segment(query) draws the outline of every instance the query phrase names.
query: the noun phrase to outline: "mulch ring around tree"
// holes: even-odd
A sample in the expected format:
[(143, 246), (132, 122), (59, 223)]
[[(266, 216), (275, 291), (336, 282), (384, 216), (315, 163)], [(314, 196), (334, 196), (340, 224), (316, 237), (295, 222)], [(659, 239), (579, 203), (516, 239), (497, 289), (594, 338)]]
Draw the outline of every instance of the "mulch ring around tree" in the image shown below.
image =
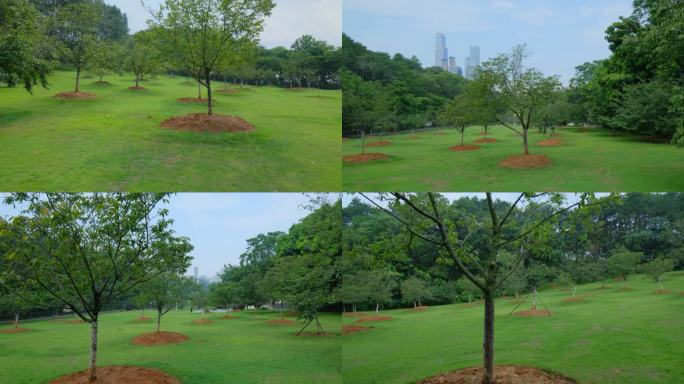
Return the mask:
[(389, 157), (388, 155), (381, 153), (366, 153), (364, 154), (356, 154), (343, 156), (343, 161), (349, 163), (365, 163), (371, 161), (388, 159)]
[(370, 316), (366, 313), (362, 312), (345, 312), (341, 315), (344, 317), (356, 318), (357, 317), (363, 317)]
[[(494, 370), (495, 382), (509, 384), (576, 384), (576, 380), (536, 368), (521, 366), (500, 366), (496, 365)], [(434, 376), (418, 382), (418, 384), (477, 384), (481, 383), (484, 369), (481, 367), (471, 367)]]
[(225, 314), (227, 315), (222, 316), (216, 319), (223, 320), (229, 320), (238, 319), (239, 317), (234, 316)]
[(64, 93), (59, 93), (54, 96), (54, 98), (66, 100), (77, 99), (92, 99), (96, 97), (96, 95), (92, 93), (84, 92), (62, 92)]
[(525, 317), (549, 317), (553, 314), (551, 312), (547, 310), (534, 309), (528, 309), (530, 310), (525, 310), (517, 311), (513, 314), (514, 316)]
[(133, 344), (138, 345), (143, 345), (147, 346), (169, 344), (174, 344), (184, 342), (188, 340), (188, 336), (179, 333), (173, 332), (153, 332), (136, 336), (132, 341)]
[(271, 319), (273, 320), (269, 320), (267, 323), (271, 325), (294, 325), (298, 324), (297, 321), (292, 320), (288, 319)]
[(336, 333), (324, 332), (305, 331), (295, 336), (304, 337), (319, 337), (332, 336), (336, 336)]
[[(134, 384), (180, 384), (179, 380), (157, 369), (151, 368), (132, 366), (106, 366), (97, 368), (97, 384), (115, 384), (119, 383)], [(82, 371), (63, 376), (52, 381), (48, 384), (88, 384), (89, 370)]]
[(416, 306), (418, 307), (412, 308), (408, 311), (413, 312), (422, 312), (428, 309), (428, 306)]
[(208, 103), (208, 99), (204, 98), (180, 98), (176, 101), (183, 103), (191, 103), (206, 104)]
[(371, 327), (352, 325), (343, 325), (342, 328), (342, 333), (343, 335), (347, 335), (353, 333), (367, 331), (374, 328), (375, 327)]
[(448, 149), (452, 151), (459, 152), (472, 151), (481, 149), (481, 147), (473, 145), (461, 145), (457, 146), (453, 146)]
[(669, 290), (658, 290), (653, 293), (658, 294), (670, 294), (673, 292)]
[(243, 119), (238, 117), (225, 115), (212, 115), (197, 113), (185, 115), (170, 118), (162, 122), (161, 127), (176, 130), (183, 130), (201, 132), (217, 133), (224, 132), (245, 132), (254, 130), (254, 126)]
[(31, 331), (33, 329), (17, 327), (19, 328), (13, 328), (0, 330), (0, 334), (10, 334), (19, 333)]
[(548, 139), (539, 142), (536, 144), (537, 146), (546, 147), (552, 147), (559, 146), (563, 145), (563, 141), (556, 139)]
[(207, 319), (206, 319), (198, 319), (191, 321), (195, 324), (200, 325), (206, 325), (211, 324), (215, 321)]
[(367, 322), (386, 321), (393, 320), (393, 317), (389, 316), (374, 315), (372, 316), (368, 316), (362, 317), (356, 320), (356, 322)]
[(496, 143), (498, 141), (495, 139), (490, 138), (486, 138), (484, 139), (480, 139), (475, 141), (475, 143), (482, 144), (492, 143)]
[(515, 169), (528, 169), (541, 168), (546, 167), (552, 164), (552, 160), (547, 157), (542, 155), (515, 155), (502, 160), (499, 164), (501, 167)]
[(366, 147), (378, 147), (390, 145), (392, 143), (389, 141), (378, 141), (374, 142), (366, 144)]
[(137, 86), (133, 86), (128, 88), (129, 90), (138, 91), (142, 91), (147, 90), (147, 88), (139, 86), (135, 87)]

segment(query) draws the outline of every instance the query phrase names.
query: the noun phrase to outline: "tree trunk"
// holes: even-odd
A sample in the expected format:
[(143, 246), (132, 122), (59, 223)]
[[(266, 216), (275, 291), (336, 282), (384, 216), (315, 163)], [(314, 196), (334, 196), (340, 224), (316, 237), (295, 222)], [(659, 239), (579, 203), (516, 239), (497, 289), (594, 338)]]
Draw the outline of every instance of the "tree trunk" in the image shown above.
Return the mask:
[(157, 323), (156, 332), (159, 333), (160, 331), (160, 323), (162, 314), (160, 309), (158, 309), (157, 318)]
[(103, 76), (105, 75), (101, 74), (100, 75), (99, 82), (102, 83), (103, 81)]
[(15, 314), (14, 328), (18, 328), (19, 326), (19, 314), (17, 311)]
[(529, 155), (530, 154), (528, 142), (528, 131), (527, 129), (523, 129), (523, 137), (524, 153), (525, 155)]
[(200, 84), (198, 80), (197, 84), (198, 82), (198, 99), (201, 99), (202, 98), (201, 93), (201, 82)]
[(363, 131), (361, 132), (362, 138), (362, 154), (365, 154), (365, 139), (366, 139), (365, 135), (365, 131)]
[(414, 302), (414, 309), (417, 308), (417, 305), (415, 301)]
[(95, 382), (97, 379), (96, 369), (97, 349), (97, 343), (98, 323), (97, 319), (93, 319), (91, 323), (91, 342), (89, 364), (89, 382)]
[(537, 294), (536, 287), (533, 291), (532, 295), (532, 299), (531, 310), (536, 310)]
[(575, 284), (573, 287), (573, 297), (572, 295), (573, 299), (576, 295), (577, 286)]
[(207, 87), (208, 103), (208, 115), (213, 115), (212, 100), (211, 81), (210, 77), (210, 73), (206, 73), (206, 83)]
[(282, 320), (284, 320), (284, 316), (283, 305), (282, 299), (279, 304), (280, 306), (281, 321)]
[(376, 302), (376, 306), (375, 313), (378, 314), (379, 310), (379, 303)]
[(77, 67), (77, 76), (76, 80), (75, 93), (78, 93), (80, 89), (80, 76), (81, 68), (79, 67)]
[(464, 144), (464, 130), (465, 129), (461, 130), (461, 146), (465, 145)]
[(659, 278), (658, 277), (658, 282), (660, 287), (660, 291), (663, 291), (664, 289), (664, 287), (661, 279)]
[(495, 315), (493, 287), (488, 287), (484, 294), (485, 304), (484, 333), (483, 349), (484, 353), (484, 371), (483, 384), (490, 384), (494, 383), (494, 313)]

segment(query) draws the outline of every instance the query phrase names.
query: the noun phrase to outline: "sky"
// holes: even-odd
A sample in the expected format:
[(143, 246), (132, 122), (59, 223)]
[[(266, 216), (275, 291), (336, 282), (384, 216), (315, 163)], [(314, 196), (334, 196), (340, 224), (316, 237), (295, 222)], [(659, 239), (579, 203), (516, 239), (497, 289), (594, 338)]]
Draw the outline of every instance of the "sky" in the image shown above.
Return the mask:
[(526, 61), (525, 66), (538, 68), (547, 75), (559, 75), (565, 84), (573, 77), (575, 67), (586, 62), (606, 58), (610, 54), (604, 33), (607, 27), (622, 16), (629, 16), (632, 12), (632, 0), (393, 0), (343, 0), (343, 32), (372, 50), (393, 54), (400, 53), (407, 57), (417, 56), (425, 67), (435, 65), (435, 36), (438, 32), (446, 34), (449, 56), (456, 57), (458, 65), (463, 67), (471, 45), (480, 45), (482, 61), (508, 51), (516, 44), (526, 44), (533, 55)]
[[(335, 46), (341, 46), (341, 0), (275, 0), (276, 5), (270, 18), (266, 21), (264, 31), (261, 37), (261, 44), (269, 49), (278, 46), (289, 47), (300, 36), (308, 34)], [(128, 17), (130, 32), (134, 33), (147, 28), (147, 21), (150, 17), (148, 12), (142, 6), (139, 0), (104, 0), (108, 4), (118, 6)], [(164, 0), (145, 0), (145, 5), (156, 10)]]
[[(310, 213), (301, 206), (310, 200), (306, 195), (290, 193), (233, 193), (211, 194), (191, 193), (172, 195), (169, 204), (165, 206), (174, 222), (173, 228), (179, 236), (188, 236), (195, 249), (191, 254), (194, 258), (192, 267), (187, 272), (193, 274), (193, 267), (198, 267), (198, 274), (212, 278), (227, 264), (239, 265), (239, 257), (246, 249), (246, 240), (262, 233), (277, 231), (285, 232), (302, 218)], [(7, 218), (17, 214), (19, 210), (0, 203), (0, 216)], [(4, 196), (0, 194), (0, 202)]]

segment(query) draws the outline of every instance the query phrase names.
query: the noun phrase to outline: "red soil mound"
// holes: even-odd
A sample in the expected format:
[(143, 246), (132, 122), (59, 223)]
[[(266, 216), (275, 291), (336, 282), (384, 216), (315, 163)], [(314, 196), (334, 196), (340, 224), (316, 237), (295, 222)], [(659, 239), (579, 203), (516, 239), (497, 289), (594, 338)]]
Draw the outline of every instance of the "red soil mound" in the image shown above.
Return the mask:
[(154, 345), (171, 344), (180, 343), (188, 340), (187, 336), (179, 333), (171, 332), (158, 332), (160, 333), (153, 332), (139, 335), (135, 337), (132, 341), (133, 344), (138, 345), (144, 345), (149, 346)]
[(132, 87), (127, 88), (130, 90), (136, 91), (140, 91), (147, 90), (147, 88), (139, 86), (138, 87), (134, 86)]
[(133, 320), (135, 322), (147, 322), (152, 320), (151, 318), (147, 317), (138, 317)]
[(299, 315), (297, 311), (296, 310), (293, 310), (285, 312), (284, 316), (287, 317), (297, 317)]
[(673, 292), (669, 290), (658, 290), (653, 293), (660, 294), (670, 294)]
[(684, 291), (683, 291), (679, 293), (680, 296), (684, 296)]
[(458, 146), (454, 146), (449, 148), (449, 150), (457, 152), (471, 151), (478, 150), (481, 148), (479, 146), (469, 145), (460, 145)]
[(358, 332), (366, 331), (374, 328), (375, 327), (370, 327), (351, 325), (343, 325), (342, 328), (342, 334), (345, 335), (353, 333)]
[(545, 310), (541, 310), (537, 309), (535, 310), (529, 309), (531, 310), (526, 310), (518, 311), (513, 314), (514, 316), (527, 317), (549, 317), (552, 315), (550, 311)]
[[(133, 384), (180, 384), (179, 380), (157, 369), (131, 366), (108, 366), (104, 367), (98, 367), (97, 372), (98, 379), (95, 384), (116, 384), (120, 383)], [(88, 384), (89, 370), (82, 371), (63, 376), (50, 382), (49, 384)]]
[(548, 166), (552, 163), (548, 157), (541, 155), (515, 155), (517, 156), (512, 156), (505, 159), (499, 163), (500, 166), (505, 168), (520, 169), (527, 169), (540, 168)]
[(238, 117), (225, 115), (211, 115), (196, 113), (187, 115), (179, 116), (168, 119), (163, 122), (160, 127), (177, 130), (184, 130), (215, 133), (226, 132), (238, 132), (251, 131), (255, 128), (246, 121)]
[(343, 161), (349, 163), (365, 163), (370, 161), (388, 159), (389, 157), (388, 155), (381, 153), (367, 153), (363, 154), (359, 154), (349, 155), (343, 156)]
[(229, 315), (225, 315), (217, 319), (228, 320), (238, 319), (238, 317)]
[(8, 329), (0, 330), (0, 334), (11, 334), (25, 332), (32, 331), (32, 329), (24, 328), (18, 327), (20, 328), (12, 328)]
[(484, 139), (476, 140), (475, 143), (482, 144), (490, 143), (494, 143), (498, 141), (495, 139), (488, 138)]
[(358, 317), (365, 317), (369, 315), (367, 313), (359, 312), (346, 312), (341, 316), (346, 317), (353, 317), (351, 318)]
[[(535, 368), (520, 366), (495, 366), (495, 383), (505, 384), (576, 384), (575, 380)], [(471, 367), (438, 375), (418, 382), (418, 384), (478, 384), (482, 382), (483, 371), (483, 367)]]
[(583, 297), (569, 297), (571, 298), (566, 298), (561, 301), (565, 302), (576, 302), (583, 301), (586, 299)]
[(293, 325), (297, 324), (297, 322), (289, 319), (274, 319), (270, 320), (266, 323), (273, 325)]
[(195, 324), (204, 325), (208, 324), (212, 324), (213, 322), (212, 320), (204, 319), (196, 319), (198, 320), (193, 320), (194, 325)]
[(392, 143), (389, 141), (376, 141), (378, 142), (374, 142), (366, 144), (366, 147), (377, 147), (390, 145)]
[(65, 321), (65, 323), (70, 324), (81, 324), (85, 322), (81, 319), (76, 319), (74, 320), (69, 320)]
[(296, 336), (304, 337), (315, 336), (313, 337), (328, 336), (335, 336), (335, 334), (326, 332), (325, 333), (321, 332), (310, 332), (306, 331), (308, 332), (303, 332)]
[(537, 143), (537, 146), (548, 147), (560, 146), (564, 144), (563, 143), (561, 140), (555, 139), (547, 139), (549, 140), (544, 140)]
[(362, 317), (356, 320), (356, 322), (368, 322), (383, 321), (387, 321), (392, 320), (394, 319), (390, 316), (381, 316), (378, 315), (374, 316), (368, 316)]
[(208, 103), (208, 99), (204, 98), (180, 98), (176, 101), (183, 103), (197, 103), (206, 104)]
[(91, 99), (96, 97), (96, 95), (91, 93), (85, 92), (62, 92), (64, 93), (59, 93), (53, 97), (60, 99)]
[(419, 139), (419, 137), (415, 135), (411, 135), (407, 138), (410, 140), (415, 140)]
[(428, 309), (428, 306), (420, 306), (416, 307), (409, 310), (415, 312), (420, 312), (424, 311)]

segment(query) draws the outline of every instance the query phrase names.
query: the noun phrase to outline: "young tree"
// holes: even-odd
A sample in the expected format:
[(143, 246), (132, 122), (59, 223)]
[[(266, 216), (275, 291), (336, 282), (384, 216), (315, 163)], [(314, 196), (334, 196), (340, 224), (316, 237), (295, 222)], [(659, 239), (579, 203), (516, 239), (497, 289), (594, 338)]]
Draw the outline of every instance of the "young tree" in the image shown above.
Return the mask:
[(608, 260), (608, 266), (609, 270), (613, 276), (619, 276), (622, 278), (625, 288), (628, 276), (634, 272), (641, 259), (642, 254), (638, 252), (632, 252), (623, 247), (613, 250), (611, 257)]
[[(582, 194), (574, 204), (563, 207), (563, 194), (546, 194), (534, 195), (522, 193), (512, 204), (495, 204), (491, 193), (486, 193), (487, 213), (468, 218), (466, 214), (451, 214), (448, 210), (448, 201), (443, 197), (432, 193), (411, 195), (400, 193), (392, 193), (393, 199), (388, 199), (386, 195), (381, 195), (381, 199), (392, 202), (389, 208), (383, 206), (372, 199), (367, 199), (399, 221), (415, 236), (444, 250), (463, 275), (481, 290), (484, 300), (484, 330), (483, 353), (484, 372), (483, 383), (490, 384), (494, 382), (494, 304), (496, 291), (523, 262), (532, 250), (546, 249), (549, 238), (554, 234), (550, 222), (562, 214), (576, 207), (584, 207), (595, 204), (593, 194)], [(497, 262), (501, 251), (515, 252), (517, 257), (513, 268), (505, 269)], [(523, 199), (527, 202), (524, 213), (525, 219), (521, 223), (517, 218), (521, 213), (515, 210)], [(543, 197), (549, 197), (544, 201), (537, 201)]]
[(375, 313), (378, 314), (380, 305), (388, 303), (392, 300), (392, 291), (396, 288), (395, 274), (389, 271), (383, 270), (363, 271), (361, 277), (367, 293), (367, 298), (370, 303), (375, 305)]
[(565, 271), (562, 271), (557, 278), (556, 282), (558, 285), (567, 289), (572, 288), (572, 297), (576, 297), (577, 282), (574, 278), (573, 275)]
[(423, 280), (416, 277), (412, 277), (405, 280), (400, 285), (402, 296), (408, 303), (413, 302), (414, 308), (416, 308), (417, 304), (422, 306), (422, 300), (428, 297), (429, 291), (427, 286)]
[(125, 67), (134, 73), (135, 77), (135, 89), (140, 88), (140, 83), (144, 78), (145, 74), (150, 73), (158, 69), (162, 60), (161, 53), (158, 49), (155, 41), (158, 37), (158, 32), (151, 30), (139, 31), (131, 38), (129, 42), (127, 58), (125, 61)]
[(140, 320), (146, 319), (144, 315), (145, 311), (150, 305), (150, 297), (147, 291), (146, 292), (141, 285), (140, 288), (136, 294), (132, 299), (134, 304), (141, 310), (141, 313)]
[(352, 306), (352, 311), (356, 313), (356, 304), (368, 301), (368, 293), (366, 288), (361, 280), (361, 276), (357, 273), (349, 274), (343, 275), (341, 284), (335, 293), (336, 298), (343, 304), (343, 312), (345, 309), (345, 305), (348, 304)]
[(474, 111), (471, 104), (472, 99), (465, 94), (462, 94), (455, 97), (450, 103), (446, 104), (440, 113), (440, 122), (445, 125), (454, 127), (461, 134), (461, 141), (460, 146), (464, 146), (464, 133), (467, 127), (473, 124), (475, 121)]
[(472, 281), (464, 277), (457, 280), (457, 285), (461, 296), (465, 296), (470, 304), (475, 297), (481, 298), (481, 291), (479, 287), (475, 285)]
[(172, 43), (173, 51), (169, 52), (181, 67), (185, 69), (199, 82), (207, 88), (208, 102), (208, 114), (213, 115), (211, 80), (213, 73), (226, 67), (227, 63), (239, 61), (241, 56), (257, 45), (265, 18), (269, 16), (275, 5), (272, 0), (165, 0), (158, 11), (152, 13), (158, 25), (163, 30)]
[[(156, 332), (160, 333), (160, 324), (162, 316), (169, 312), (177, 302), (181, 302), (188, 298), (192, 283), (191, 278), (186, 277), (175, 271), (160, 274), (143, 285), (143, 290), (149, 299), (151, 304), (157, 311), (156, 328)], [(169, 249), (168, 251), (180, 254), (191, 252), (192, 246), (188, 243), (181, 243), (174, 245), (181, 249)]]
[(114, 194), (81, 194), (59, 193), (36, 194), (16, 193), (6, 198), (5, 202), (23, 207), (23, 215), (14, 218), (10, 230), (3, 233), (3, 238), (15, 239), (10, 254), (5, 260), (8, 270), (22, 280), (35, 285), (56, 298), (83, 320), (91, 324), (91, 335), (89, 369), (89, 382), (97, 381), (96, 367), (99, 315), (105, 304), (166, 271), (183, 272), (189, 265), (191, 257), (187, 253), (191, 246), (186, 238), (174, 236), (167, 210), (157, 206), (168, 201), (165, 194), (118, 193)]
[(99, 77), (98, 84), (103, 84), (104, 77), (113, 73), (120, 73), (123, 66), (123, 47), (118, 43), (110, 42), (101, 40), (95, 43), (92, 59), (88, 67), (91, 70)]
[(66, 5), (58, 10), (54, 18), (54, 29), (59, 42), (58, 48), (63, 58), (72, 64), (76, 69), (76, 76), (75, 93), (80, 92), (80, 76), (82, 71), (91, 61), (93, 56), (96, 39), (98, 16), (97, 10), (93, 3), (89, 2), (79, 2)]
[(482, 64), (479, 77), (486, 83), (491, 85), (491, 90), (498, 96), (492, 100), (497, 109), (511, 112), (520, 122), (522, 130), (518, 130), (503, 119), (497, 118), (498, 122), (515, 132), (522, 137), (525, 155), (530, 155), (528, 141), (528, 131), (533, 121), (539, 118), (540, 111), (548, 102), (561, 85), (557, 77), (546, 77), (536, 69), (523, 70), (522, 62), (528, 55), (525, 46), (515, 46), (510, 54), (502, 54), (495, 58)]
[(640, 271), (646, 275), (659, 284), (660, 292), (664, 291), (662, 280), (662, 276), (663, 274), (672, 270), (674, 266), (673, 260), (661, 257), (659, 257), (654, 260), (650, 262), (640, 265)]

